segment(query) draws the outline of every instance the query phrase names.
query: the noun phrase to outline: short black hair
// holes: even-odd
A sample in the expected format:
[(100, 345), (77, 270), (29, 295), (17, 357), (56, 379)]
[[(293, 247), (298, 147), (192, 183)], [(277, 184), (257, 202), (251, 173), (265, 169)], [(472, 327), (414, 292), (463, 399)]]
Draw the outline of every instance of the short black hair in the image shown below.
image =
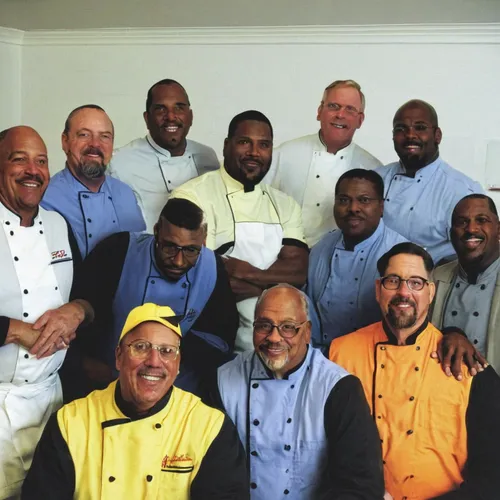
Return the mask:
[(258, 111), (254, 110), (247, 110), (235, 116), (231, 121), (228, 128), (228, 133), (227, 138), (230, 138), (234, 137), (237, 128), (239, 124), (245, 121), (256, 121), (265, 123), (269, 126), (272, 139), (273, 137), (273, 129), (271, 123), (267, 117), (262, 113)]
[(384, 183), (382, 177), (378, 173), (373, 170), (369, 170), (360, 168), (356, 168), (347, 171), (340, 176), (336, 184), (335, 189), (335, 195), (339, 194), (338, 193), (339, 187), (341, 182), (345, 179), (363, 179), (368, 181), (372, 183), (375, 189), (375, 191), (379, 199), (384, 199)]
[(452, 216), (452, 218), (455, 214), (456, 209), (461, 202), (467, 199), (480, 199), (487, 200), (489, 209), (493, 213), (498, 217), (498, 212), (495, 204), (493, 200), (489, 196), (482, 194), (478, 193), (474, 193), (466, 196), (461, 199), (455, 206)]
[(161, 212), (160, 218), (163, 218), (172, 224), (178, 227), (193, 231), (200, 229), (205, 224), (206, 224), (203, 210), (195, 204), (186, 199), (177, 198), (173, 198), (168, 200)]
[(377, 263), (377, 268), (380, 276), (383, 277), (389, 264), (390, 259), (396, 255), (403, 254), (415, 255), (421, 257), (424, 263), (424, 266), (428, 274), (431, 274), (434, 268), (434, 263), (432, 258), (426, 250), (417, 244), (410, 242), (404, 242), (395, 245), (390, 250), (380, 257)]
[(76, 113), (83, 109), (93, 109), (101, 111), (105, 113), (106, 113), (104, 109), (101, 107), (97, 105), (93, 104), (86, 104), (78, 107), (72, 110), (68, 116), (65, 122), (63, 133), (63, 134), (67, 135), (69, 131), (71, 124), (71, 120)]
[(149, 90), (148, 90), (146, 102), (146, 112), (149, 112), (149, 109), (152, 103), (153, 97), (153, 91), (155, 87), (162, 85), (177, 85), (182, 88), (185, 94), (187, 99), (188, 105), (190, 105), (189, 98), (187, 93), (184, 87), (178, 82), (172, 79), (162, 79), (151, 86)]

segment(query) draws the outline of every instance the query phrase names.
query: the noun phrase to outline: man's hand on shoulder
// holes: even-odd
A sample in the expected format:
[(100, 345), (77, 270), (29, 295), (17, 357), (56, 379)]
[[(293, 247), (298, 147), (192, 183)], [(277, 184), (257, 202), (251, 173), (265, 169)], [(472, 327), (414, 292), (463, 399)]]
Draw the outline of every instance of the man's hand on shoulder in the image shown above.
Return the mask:
[(458, 381), (462, 380), (462, 364), (465, 364), (469, 370), (470, 375), (474, 376), (478, 373), (483, 371), (488, 365), (487, 361), (475, 348), (460, 329), (455, 329), (449, 328), (443, 333), (443, 337), (437, 348), (437, 350), (431, 353), (431, 357), (440, 361), (442, 365), (443, 370), (447, 376), (454, 376)]

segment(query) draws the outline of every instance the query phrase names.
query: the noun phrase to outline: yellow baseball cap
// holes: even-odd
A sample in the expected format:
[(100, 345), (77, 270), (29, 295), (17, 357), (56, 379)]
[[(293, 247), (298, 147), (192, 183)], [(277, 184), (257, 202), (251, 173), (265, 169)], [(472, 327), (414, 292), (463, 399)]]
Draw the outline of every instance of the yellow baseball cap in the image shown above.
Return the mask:
[(144, 322), (153, 321), (164, 325), (176, 333), (180, 337), (182, 337), (181, 329), (179, 324), (182, 317), (175, 314), (171, 308), (167, 306), (161, 306), (151, 303), (146, 303), (135, 308), (129, 313), (121, 333), (119, 340), (119, 343), (124, 336), (137, 326)]

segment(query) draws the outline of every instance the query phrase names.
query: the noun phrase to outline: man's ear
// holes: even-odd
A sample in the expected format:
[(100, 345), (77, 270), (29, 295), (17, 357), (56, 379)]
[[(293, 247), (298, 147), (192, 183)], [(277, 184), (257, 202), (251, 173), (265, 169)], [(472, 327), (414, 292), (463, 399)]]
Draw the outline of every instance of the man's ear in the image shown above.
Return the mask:
[(143, 113), (143, 117), (147, 128), (149, 131), (148, 120), (148, 111), (146, 111)]
[(435, 283), (431, 281), (428, 285), (429, 289), (429, 306), (431, 305), (434, 299), (436, 290)]
[(120, 345), (118, 345), (115, 350), (115, 362), (116, 368), (119, 372), (121, 369), (122, 362), (121, 358), (121, 355), (122, 353)]
[(63, 132), (61, 135), (61, 142), (62, 150), (66, 153), (64, 154), (68, 154), (69, 148), (69, 143), (68, 145), (69, 139), (66, 133)]
[(381, 279), (379, 278), (377, 278), (375, 282), (375, 286), (376, 298), (377, 301), (380, 305), (380, 293)]
[(442, 138), (442, 132), (440, 128), (438, 126), (435, 131), (434, 138), (435, 136), (435, 142), (438, 146), (441, 142)]

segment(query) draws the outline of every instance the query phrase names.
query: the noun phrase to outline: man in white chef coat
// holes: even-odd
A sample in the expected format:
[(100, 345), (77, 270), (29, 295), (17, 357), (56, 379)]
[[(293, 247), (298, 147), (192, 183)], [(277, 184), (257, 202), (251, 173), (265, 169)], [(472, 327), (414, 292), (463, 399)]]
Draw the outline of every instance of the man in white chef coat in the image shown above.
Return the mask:
[(353, 142), (353, 137), (364, 121), (365, 98), (358, 83), (352, 80), (337, 80), (326, 87), (317, 111), (317, 119), (320, 123), (320, 130), (316, 133), (283, 143), (275, 152), (275, 160), (265, 181), (294, 198), (302, 208), (302, 216), (307, 243), (311, 247), (315, 244), (329, 231), (337, 227), (333, 215), (333, 194), (339, 177), (346, 171), (354, 168), (373, 169), (382, 165), (379, 160)]
[(193, 113), (187, 93), (183, 86), (174, 80), (164, 79), (154, 84), (148, 91), (146, 103), (146, 110), (143, 114), (149, 133), (146, 137), (136, 139), (115, 151), (108, 173), (129, 185), (135, 193), (146, 223), (148, 233), (153, 233), (153, 228), (173, 189), (191, 179), (211, 170), (219, 169), (219, 162), (213, 149), (205, 145), (186, 138), (193, 122)]
[(26, 472), (30, 466), (34, 450), (50, 414), (62, 405), (62, 390), (57, 372), (63, 361), (68, 346), (80, 324), (91, 319), (85, 301), (68, 302), (72, 282), (74, 261), (79, 259), (78, 247), (69, 227), (61, 215), (45, 210), (38, 205), (49, 183), (49, 173), (46, 146), (37, 132), (29, 127), (14, 127), (0, 133), (0, 274), (1, 278), (0, 295), (0, 471), (0, 499), (18, 498)]

